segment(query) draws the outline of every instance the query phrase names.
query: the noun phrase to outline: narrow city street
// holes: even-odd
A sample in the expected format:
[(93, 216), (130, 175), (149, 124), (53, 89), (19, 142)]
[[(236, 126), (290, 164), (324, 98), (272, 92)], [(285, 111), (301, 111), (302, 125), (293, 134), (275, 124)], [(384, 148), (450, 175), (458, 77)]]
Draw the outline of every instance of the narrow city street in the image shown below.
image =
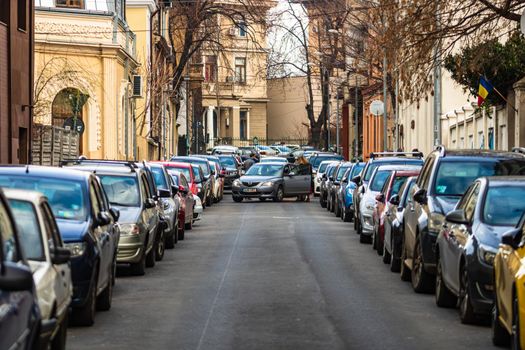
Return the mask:
[(148, 269), (145, 277), (128, 277), (122, 270), (114, 291), (113, 306), (110, 312), (99, 312), (94, 327), (68, 328), (68, 347), (74, 349), (349, 349), (492, 349), (489, 328), (481, 326), (466, 326), (459, 323), (457, 310), (436, 308), (433, 295), (415, 295), (410, 285), (400, 281), (398, 274), (391, 273), (370, 246), (360, 244), (351, 224), (343, 222), (319, 206), (317, 197), (311, 204), (288, 201), (280, 203), (249, 201), (237, 204), (228, 195), (222, 204), (207, 209), (203, 218), (173, 250), (167, 251), (164, 261), (153, 269)]

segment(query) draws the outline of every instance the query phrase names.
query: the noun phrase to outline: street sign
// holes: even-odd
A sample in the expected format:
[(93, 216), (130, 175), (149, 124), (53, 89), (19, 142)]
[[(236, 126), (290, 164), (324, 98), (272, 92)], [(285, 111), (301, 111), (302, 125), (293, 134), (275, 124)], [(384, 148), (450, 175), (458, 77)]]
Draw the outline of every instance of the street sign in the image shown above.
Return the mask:
[(82, 119), (77, 118), (73, 117), (68, 117), (64, 122), (64, 126), (63, 124), (64, 129), (69, 130), (73, 130), (80, 134), (82, 134), (83, 133), (85, 129), (85, 125)]
[(259, 141), (257, 137), (253, 137), (253, 143), (256, 147), (259, 143)]
[(374, 115), (375, 116), (379, 116), (384, 114), (384, 104), (382, 101), (378, 100), (373, 100), (370, 106), (370, 113)]

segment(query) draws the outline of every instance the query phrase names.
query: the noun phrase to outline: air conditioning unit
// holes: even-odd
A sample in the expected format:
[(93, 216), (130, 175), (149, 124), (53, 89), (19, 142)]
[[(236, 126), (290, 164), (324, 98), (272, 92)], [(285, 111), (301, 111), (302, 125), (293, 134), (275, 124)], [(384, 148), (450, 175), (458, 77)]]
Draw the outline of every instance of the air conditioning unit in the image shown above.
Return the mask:
[(132, 79), (133, 87), (132, 93), (132, 97), (138, 98), (139, 97), (143, 97), (143, 91), (142, 76), (140, 75), (133, 75)]
[(231, 83), (235, 82), (236, 81), (236, 77), (234, 76), (227, 76), (226, 78), (226, 82)]
[(230, 28), (228, 32), (229, 35), (232, 36), (237, 36), (238, 32), (238, 28), (234, 27), (232, 28)]

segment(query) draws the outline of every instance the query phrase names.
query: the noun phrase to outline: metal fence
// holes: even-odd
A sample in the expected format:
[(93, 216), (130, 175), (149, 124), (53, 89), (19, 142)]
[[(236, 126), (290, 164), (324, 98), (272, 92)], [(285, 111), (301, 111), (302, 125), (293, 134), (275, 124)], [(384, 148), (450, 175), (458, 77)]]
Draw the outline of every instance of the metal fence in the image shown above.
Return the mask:
[(216, 139), (214, 143), (216, 145), (230, 145), (238, 147), (244, 147), (256, 145), (278, 145), (283, 144), (300, 145), (308, 145), (308, 139), (300, 138), (278, 138), (280, 139), (266, 138), (242, 139), (238, 138), (224, 137), (225, 138)]
[(61, 160), (79, 158), (79, 135), (77, 132), (50, 125), (35, 124), (33, 128), (32, 143), (32, 164), (54, 166), (59, 164)]

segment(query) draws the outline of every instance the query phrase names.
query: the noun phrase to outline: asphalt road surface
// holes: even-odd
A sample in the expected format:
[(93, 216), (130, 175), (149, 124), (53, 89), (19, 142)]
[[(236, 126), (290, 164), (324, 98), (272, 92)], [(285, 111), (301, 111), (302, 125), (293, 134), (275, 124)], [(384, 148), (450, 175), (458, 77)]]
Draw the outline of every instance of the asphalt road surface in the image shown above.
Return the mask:
[(401, 282), (398, 275), (390, 272), (370, 246), (360, 244), (351, 223), (345, 223), (319, 206), (317, 199), (310, 203), (287, 201), (279, 203), (251, 201), (235, 204), (228, 195), (223, 202), (206, 210), (203, 218), (175, 249), (166, 252), (165, 259), (143, 277), (118, 277), (111, 311), (97, 313), (95, 325), (89, 328), (70, 328), (68, 334), (68, 349), (244, 349), (492, 349), (489, 327), (461, 325), (456, 310), (436, 308), (433, 296), (415, 294), (408, 283)]

